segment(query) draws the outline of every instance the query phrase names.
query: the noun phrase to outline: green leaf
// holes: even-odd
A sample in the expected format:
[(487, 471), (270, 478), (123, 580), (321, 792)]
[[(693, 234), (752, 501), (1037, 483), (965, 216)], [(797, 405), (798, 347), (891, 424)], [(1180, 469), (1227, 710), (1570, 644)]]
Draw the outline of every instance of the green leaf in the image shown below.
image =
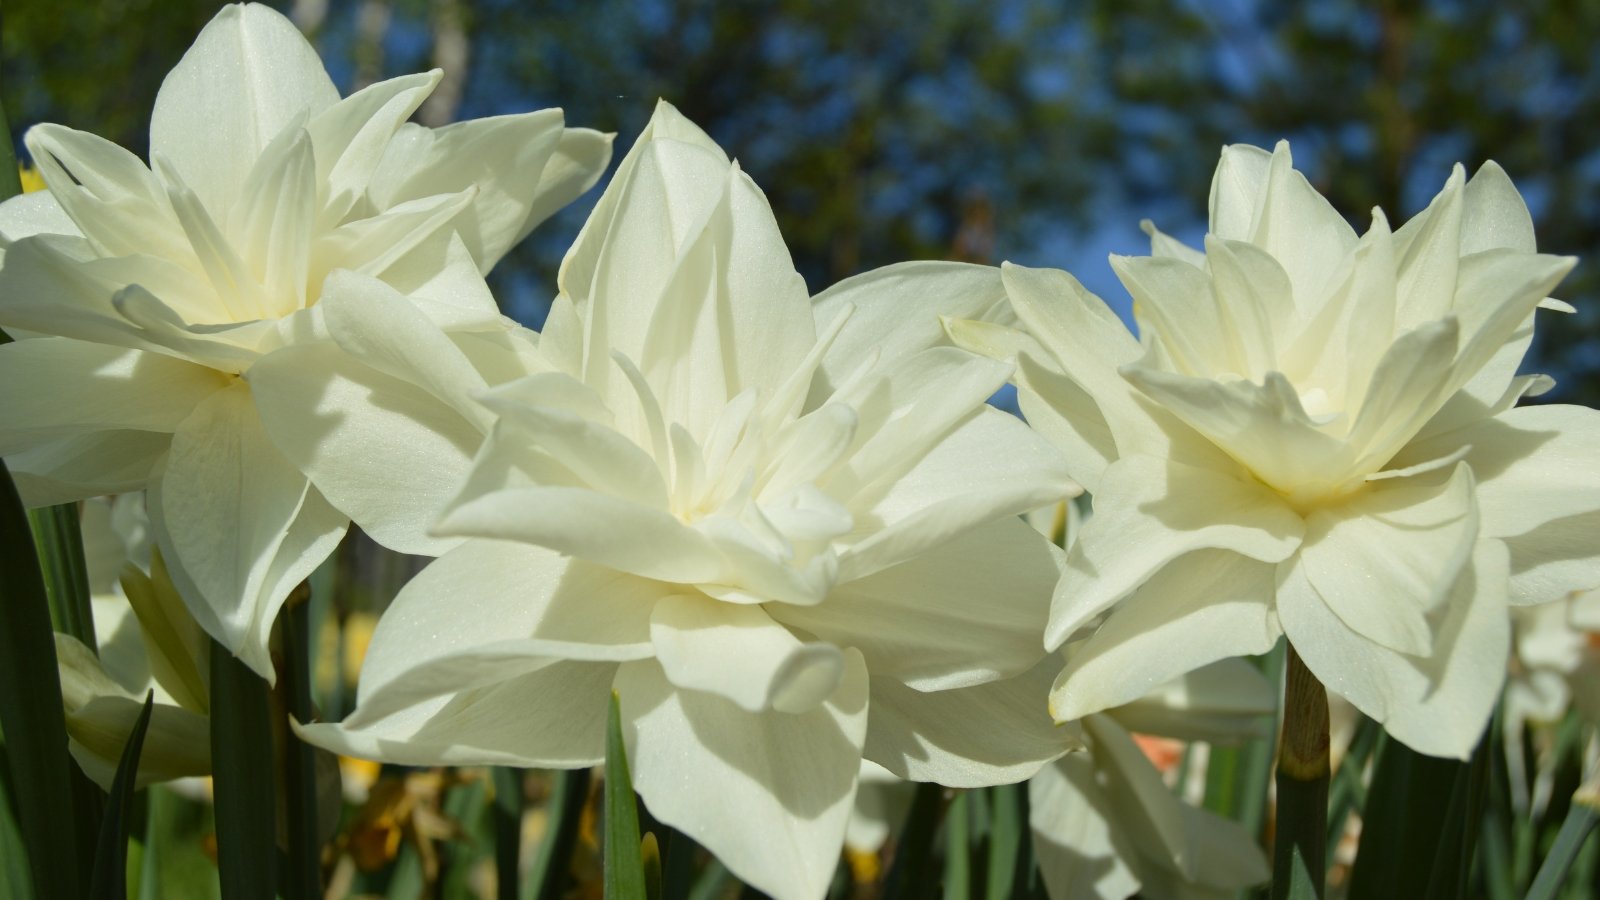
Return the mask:
[(663, 854), (663, 877), (662, 894), (663, 900), (689, 900), (694, 881), (698, 845), (684, 833), (663, 824), (666, 836)]
[(218, 860), (223, 900), (273, 900), (276, 887), (276, 782), (270, 707), (266, 682), (219, 643), (212, 642), (210, 657), (210, 723)]
[(1382, 726), (1368, 717), (1361, 716), (1355, 732), (1337, 770), (1333, 773), (1330, 788), (1327, 833), (1326, 858), (1333, 859), (1351, 813), (1361, 813), (1366, 797), (1363, 778), (1367, 763), (1376, 747), (1383, 732)]
[(953, 798), (947, 810), (945, 820), (945, 858), (943, 896), (944, 900), (968, 900), (972, 897), (971, 826), (971, 803), (975, 791), (960, 791)]
[(647, 896), (641, 852), (638, 812), (622, 736), (619, 697), (613, 691), (610, 703), (605, 769), (604, 800), (605, 818), (603, 848), (604, 895), (607, 900), (642, 900)]
[[(287, 900), (321, 900), (321, 846), (318, 836), (319, 823), (317, 795), (316, 751), (286, 728), (285, 755), (284, 761), (286, 832), (288, 840), (284, 889)], [(309, 722), (313, 717), (311, 694), (312, 670), (309, 618), (309, 584), (302, 584), (291, 596), (281, 615), (283, 662), (280, 684), (289, 712), (298, 722)]]
[[(1397, 897), (1427, 898), (1437, 859), (1457, 861), (1451, 854), (1461, 852), (1464, 822), (1450, 818), (1453, 799), (1461, 780), (1463, 792), (1471, 789), (1463, 779), (1469, 763), (1424, 755), (1385, 735), (1381, 742), (1364, 813), (1361, 841), (1351, 878), (1350, 900)], [(1467, 803), (1465, 793), (1456, 803)], [(1480, 820), (1471, 823), (1475, 829)]]
[(1600, 821), (1600, 784), (1589, 784), (1575, 794), (1555, 841), (1539, 870), (1527, 895), (1527, 900), (1554, 900), (1583, 848)]
[(80, 847), (76, 804), (68, 801), (74, 790), (48, 603), (27, 517), (8, 471), (0, 462), (0, 551), (0, 729), (7, 737), (7, 751), (18, 829), (27, 848), (25, 858), (32, 871), (35, 898), (77, 898), (82, 896), (81, 870), (93, 846)]
[(140, 754), (153, 709), (153, 691), (147, 691), (146, 701), (125, 744), (112, 783), (109, 802), (102, 821), (91, 880), (91, 896), (97, 900), (124, 900), (127, 895), (127, 852)]
[[(583, 810), (586, 804), (591, 780), (591, 770), (586, 768), (553, 773), (553, 791), (548, 801), (547, 837), (540, 845), (538, 855), (523, 894), (524, 900), (558, 900), (565, 895), (570, 875), (570, 861), (577, 841)], [(676, 844), (669, 845), (669, 854), (676, 851)]]
[(1010, 784), (987, 789), (990, 796), (989, 860), (987, 868), (987, 888), (986, 895), (989, 900), (1007, 900), (1015, 894), (1018, 887), (1026, 883), (1028, 867), (1031, 862), (1026, 851), (1032, 846), (1025, 805), (1027, 784)]
[(925, 898), (933, 895), (933, 848), (935, 835), (944, 809), (944, 788), (934, 783), (919, 783), (893, 856), (883, 895), (884, 900), (900, 900), (904, 898)]
[(89, 596), (88, 580), (81, 535), (80, 519), (76, 503), (29, 510), (28, 515), (49, 601), (54, 630), (73, 636), (92, 650), (98, 651)]

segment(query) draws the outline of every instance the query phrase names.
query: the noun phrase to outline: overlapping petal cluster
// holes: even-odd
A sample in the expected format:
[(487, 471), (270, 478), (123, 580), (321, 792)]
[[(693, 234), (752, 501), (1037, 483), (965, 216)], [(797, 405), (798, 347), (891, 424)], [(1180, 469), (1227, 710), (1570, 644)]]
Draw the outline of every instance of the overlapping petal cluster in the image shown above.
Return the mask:
[(1017, 380), (1025, 414), (1072, 459), (1072, 473), (1093, 493), (1095, 513), (1076, 541), (1053, 605), (1048, 642), (1088, 634), (1058, 681), (1051, 707), (1063, 721), (1121, 704), (1178, 673), (1223, 657), (1263, 652), (1285, 633), (1313, 674), (1421, 752), (1463, 757), (1485, 725), (1503, 677), (1508, 641), (1507, 605), (1545, 602), (1600, 582), (1600, 545), (1591, 538), (1600, 514), (1600, 474), (1592, 464), (1600, 417), (1588, 409), (1558, 406), (1512, 408), (1519, 398), (1549, 385), (1546, 378), (1515, 374), (1531, 338), (1533, 313), (1574, 261), (1536, 253), (1527, 209), (1503, 172), (1491, 162), (1468, 181), (1459, 167), (1427, 209), (1395, 232), (1376, 210), (1371, 228), (1359, 237), (1296, 170), (1281, 143), (1275, 152), (1227, 147), (1212, 186), (1210, 231), (1203, 254), (1152, 230), (1154, 256), (1112, 260), (1135, 301), (1141, 336), (1137, 341), (1106, 307), (1065, 273), (1007, 267), (1004, 280), (1027, 335), (977, 324), (951, 323), (959, 342), (997, 356), (1020, 355)]
[[(548, 369), (482, 393), (495, 422), (467, 480), (434, 531), (466, 539), (411, 582), (379, 624), (362, 673), (358, 710), (342, 724), (305, 728), (306, 736), (331, 748), (399, 761), (588, 766), (601, 759), (607, 694), (618, 692), (635, 783), (653, 814), (708, 847), (744, 880), (778, 897), (820, 897), (835, 867), (863, 755), (902, 775), (960, 785), (1020, 779), (1066, 748), (1028, 696), (969, 698), (963, 690), (1028, 671), (1044, 653), (1038, 637), (1062, 555), (1016, 516), (1076, 491), (1053, 450), (1018, 421), (983, 404), (1009, 374), (1009, 367), (943, 344), (936, 315), (1001, 316), (1004, 296), (994, 270), (950, 264), (896, 266), (846, 281), (813, 300), (793, 268), (763, 194), (701, 130), (663, 103), (615, 176), (561, 268), (560, 293), (538, 346)], [(1030, 720), (1032, 732), (1008, 733), (1010, 720)]]
[(265, 638), (284, 595), (335, 547), (348, 521), (275, 447), (255, 408), (249, 379), (254, 363), (281, 348), (328, 338), (320, 302), (343, 285), (376, 279), (418, 315), (449, 331), (508, 332), (481, 277), (526, 231), (596, 181), (609, 159), (609, 138), (591, 131), (563, 128), (560, 110), (472, 121), (432, 131), (405, 121), (439, 81), (439, 72), (395, 78), (341, 99), (311, 47), (287, 19), (262, 5), (224, 7), (162, 84), (151, 120), (151, 166), (104, 139), (53, 124), (31, 128), (26, 141), (48, 189), (0, 205), (0, 324), (20, 340), (0, 349), (0, 449), (31, 505), (148, 488), (154, 532), (190, 608), (206, 630), (270, 678)]
[[(1268, 879), (1267, 863), (1254, 837), (1236, 823), (1189, 805), (1175, 793), (1139, 742), (1142, 736), (1208, 742), (1217, 747), (1263, 736), (1276, 705), (1273, 688), (1246, 662), (1227, 659), (1187, 674), (1122, 707), (1090, 715), (1079, 726), (1059, 732), (1073, 749), (1037, 772), (1027, 783), (1034, 855), (1051, 900), (1120, 900), (1135, 895), (1192, 900), (1226, 897)], [(906, 818), (911, 786), (869, 762), (865, 764), (846, 843), (854, 853), (876, 853)], [(1034, 717), (1048, 722), (1045, 700), (1060, 660), (1054, 655), (1015, 680), (1030, 686)], [(994, 691), (989, 685), (953, 693)]]

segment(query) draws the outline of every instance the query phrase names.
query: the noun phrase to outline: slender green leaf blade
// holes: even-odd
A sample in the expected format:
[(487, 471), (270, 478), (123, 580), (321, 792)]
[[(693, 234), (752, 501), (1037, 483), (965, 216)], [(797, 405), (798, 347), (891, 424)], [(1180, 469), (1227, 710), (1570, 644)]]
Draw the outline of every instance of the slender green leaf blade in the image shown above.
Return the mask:
[(102, 819), (98, 845), (91, 880), (91, 896), (97, 900), (124, 900), (127, 895), (127, 852), (140, 754), (153, 709), (153, 691), (148, 691), (143, 708), (124, 746), (110, 791), (110, 800)]
[(90, 848), (80, 850), (75, 803), (66, 802), (74, 790), (48, 601), (26, 514), (7, 469), (0, 463), (0, 554), (0, 729), (7, 737), (6, 747), (19, 829), (27, 849), (26, 858), (33, 874), (34, 897), (81, 898), (81, 866)]
[(603, 852), (604, 896), (609, 900), (641, 900), (647, 895), (641, 851), (638, 811), (621, 730), (620, 700), (614, 691), (610, 703), (604, 788), (605, 818)]
[(1555, 900), (1586, 842), (1600, 823), (1600, 785), (1591, 784), (1579, 790), (1575, 795), (1549, 853), (1540, 867), (1527, 896), (1527, 900)]
[(88, 577), (82, 542), (79, 514), (75, 503), (30, 510), (28, 514), (49, 600), (54, 629), (77, 639), (92, 650), (98, 651), (89, 596)]

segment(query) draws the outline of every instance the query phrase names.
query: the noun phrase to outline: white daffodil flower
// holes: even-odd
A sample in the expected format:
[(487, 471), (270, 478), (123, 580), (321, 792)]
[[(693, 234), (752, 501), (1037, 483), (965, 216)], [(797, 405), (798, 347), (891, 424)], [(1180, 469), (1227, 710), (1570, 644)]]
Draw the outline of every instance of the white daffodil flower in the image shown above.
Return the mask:
[(936, 315), (999, 316), (1005, 298), (995, 269), (936, 263), (897, 266), (851, 279), (812, 300), (794, 269), (763, 194), (702, 131), (662, 103), (570, 250), (539, 350), (550, 370), (507, 383), (482, 395), (497, 418), (465, 484), (434, 531), (468, 540), (433, 563), (406, 587), (377, 626), (361, 676), (358, 708), (344, 723), (304, 727), (305, 738), (339, 752), (404, 762), (579, 767), (600, 762), (609, 693), (618, 692), (634, 783), (653, 814), (708, 847), (745, 881), (781, 899), (822, 897), (836, 867), (863, 755), (902, 775), (960, 785), (1023, 779), (1063, 749), (1036, 698), (998, 691), (981, 701), (948, 689), (988, 684), (1031, 669), (1043, 653), (1039, 637), (1063, 556), (1017, 516), (1076, 491), (1055, 452), (1017, 420), (984, 405), (1010, 368), (946, 345)]
[(1468, 182), (1459, 167), (1427, 209), (1394, 233), (1381, 213), (1359, 237), (1293, 167), (1287, 149), (1226, 148), (1212, 187), (1210, 234), (1203, 254), (1152, 230), (1155, 256), (1112, 260), (1136, 301), (1142, 346), (1104, 305), (1065, 273), (1008, 266), (1003, 277), (1028, 336), (979, 324), (949, 323), (957, 342), (999, 357), (1017, 356), (1020, 402), (1031, 423), (1069, 455), (1074, 476), (1093, 493), (1095, 513), (1076, 542), (1052, 609), (1049, 644), (1093, 632), (1063, 672), (1051, 702), (1058, 719), (1070, 720), (1127, 702), (1175, 674), (1226, 656), (1264, 653), (1284, 632), (1310, 671), (1405, 743), (1427, 754), (1465, 757), (1483, 730), (1503, 678), (1510, 631), (1506, 604), (1536, 604), (1600, 584), (1600, 543), (1592, 538), (1600, 512), (1600, 415), (1571, 406), (1512, 407), (1549, 380), (1515, 373), (1531, 338), (1533, 312), (1574, 261), (1535, 253), (1530, 215), (1504, 172), (1488, 163)]
[(405, 122), (438, 81), (439, 72), (392, 78), (341, 100), (313, 49), (286, 18), (263, 5), (225, 6), (163, 82), (151, 119), (151, 166), (104, 139), (57, 125), (37, 125), (25, 138), (49, 190), (0, 204), (0, 324), (21, 340), (0, 348), (0, 449), (32, 506), (147, 488), (154, 531), (185, 599), (201, 626), (260, 673), (272, 677), (265, 639), (284, 597), (336, 546), (348, 519), (276, 448), (256, 409), (249, 379), (253, 363), (274, 350), (326, 337), (319, 306), (337, 269), (379, 279), (440, 327), (453, 331), (506, 330), (480, 275), (528, 230), (594, 182), (609, 160), (609, 138), (592, 131), (564, 129), (560, 110), (472, 121), (431, 130)]

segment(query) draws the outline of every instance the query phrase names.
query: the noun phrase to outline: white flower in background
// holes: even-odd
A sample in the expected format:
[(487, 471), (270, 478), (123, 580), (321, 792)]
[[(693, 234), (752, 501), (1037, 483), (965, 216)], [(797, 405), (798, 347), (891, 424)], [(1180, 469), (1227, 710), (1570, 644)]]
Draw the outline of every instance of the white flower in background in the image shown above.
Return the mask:
[(1265, 652), (1283, 632), (1312, 672), (1410, 747), (1435, 755), (1466, 756), (1484, 727), (1504, 676), (1509, 627), (1506, 603), (1535, 604), (1600, 584), (1599, 415), (1570, 405), (1512, 409), (1523, 394), (1548, 386), (1548, 379), (1514, 374), (1531, 338), (1533, 312), (1574, 261), (1535, 253), (1530, 215), (1503, 171), (1489, 163), (1468, 183), (1459, 167), (1427, 209), (1393, 234), (1380, 211), (1364, 236), (1356, 234), (1292, 166), (1286, 144), (1271, 154), (1251, 147), (1226, 148), (1212, 188), (1210, 233), (1204, 255), (1152, 230), (1155, 256), (1112, 260), (1137, 303), (1142, 346), (1101, 302), (1065, 273), (1008, 266), (1003, 277), (1027, 336), (971, 322), (949, 324), (958, 342), (997, 356), (1019, 355), (1017, 380), (1024, 414), (1070, 456), (1073, 475), (1092, 492), (1095, 512), (1075, 543), (1052, 610), (1049, 644), (1092, 633), (1072, 657), (1051, 700), (1057, 719), (1068, 720), (1127, 702), (1175, 674), (1223, 657)]
[(159, 553), (149, 545), (140, 495), (123, 495), (112, 500), (97, 498), (86, 501), (81, 522), (99, 655), (68, 634), (55, 635), (70, 751), (85, 773), (103, 788), (110, 788), (125, 743), (144, 705), (146, 692), (154, 692), (154, 706), (140, 757), (137, 785), (210, 773), (208, 642), (168, 579)]
[(1600, 723), (1600, 591), (1592, 591), (1553, 603), (1512, 610), (1513, 660), (1506, 691), (1508, 733), (1520, 734), (1527, 722), (1550, 723), (1559, 721), (1574, 704), (1586, 719)]
[[(1034, 853), (1051, 900), (1122, 900), (1135, 894), (1152, 898), (1222, 898), (1267, 880), (1271, 872), (1255, 838), (1236, 823), (1183, 802), (1134, 737), (1138, 733), (1223, 745), (1265, 735), (1275, 705), (1274, 690), (1248, 662), (1228, 659), (1187, 674), (1132, 703), (1084, 718), (1080, 728), (1062, 734), (1074, 749), (1037, 772), (1028, 782)], [(856, 852), (875, 853), (905, 817), (910, 786), (876, 767), (864, 768), (846, 843)], [(1057, 659), (1013, 681), (1031, 681), (1037, 718), (1048, 721), (1045, 701)], [(953, 692), (959, 694), (993, 688), (986, 686)]]
[(850, 279), (812, 301), (794, 269), (763, 194), (702, 131), (662, 103), (565, 258), (558, 297), (538, 347), (551, 370), (507, 383), (483, 396), (498, 417), (466, 483), (435, 531), (472, 539), (438, 559), (407, 586), (380, 622), (362, 671), (358, 709), (343, 724), (306, 726), (304, 736), (333, 750), (403, 762), (578, 767), (600, 761), (609, 693), (618, 691), (634, 782), (652, 813), (709, 848), (743, 880), (779, 898), (822, 897), (836, 867), (863, 755), (904, 776), (967, 785), (1019, 780), (1062, 751), (1052, 725), (1037, 714), (1037, 696), (999, 690), (981, 704), (948, 689), (986, 684), (1030, 669), (1044, 652), (1038, 640), (1062, 556), (1016, 516), (1075, 491), (1053, 451), (1017, 420), (984, 405), (1010, 368), (940, 343), (939, 313), (981, 318), (1005, 309), (995, 270), (937, 262), (893, 267)]
[(341, 99), (309, 44), (286, 18), (262, 5), (227, 6), (212, 20), (160, 88), (151, 122), (151, 166), (101, 138), (53, 124), (34, 127), (26, 142), (49, 189), (0, 205), (0, 324), (21, 340), (0, 348), (0, 450), (32, 506), (147, 488), (155, 533), (188, 606), (205, 629), (263, 675), (272, 676), (264, 640), (285, 595), (331, 551), (345, 528), (346, 518), (275, 447), (253, 403), (249, 374), (254, 362), (275, 349), (325, 337), (319, 308), (329, 273), (342, 269), (381, 280), (434, 323), (450, 331), (505, 331), (480, 274), (538, 222), (593, 183), (609, 160), (609, 138), (591, 131), (564, 129), (560, 110), (471, 121), (431, 131), (405, 122), (438, 81), (439, 72), (393, 78)]
[(1135, 733), (1222, 745), (1264, 735), (1275, 707), (1274, 690), (1247, 661), (1226, 659), (1193, 671), (1126, 705), (1083, 717), (1087, 751), (1065, 755), (1033, 776), (1029, 788), (1035, 857), (1052, 900), (1117, 900), (1134, 895), (1185, 900), (1220, 900), (1268, 880), (1271, 870), (1254, 836), (1237, 823), (1186, 803), (1176, 795), (1134, 738)]

